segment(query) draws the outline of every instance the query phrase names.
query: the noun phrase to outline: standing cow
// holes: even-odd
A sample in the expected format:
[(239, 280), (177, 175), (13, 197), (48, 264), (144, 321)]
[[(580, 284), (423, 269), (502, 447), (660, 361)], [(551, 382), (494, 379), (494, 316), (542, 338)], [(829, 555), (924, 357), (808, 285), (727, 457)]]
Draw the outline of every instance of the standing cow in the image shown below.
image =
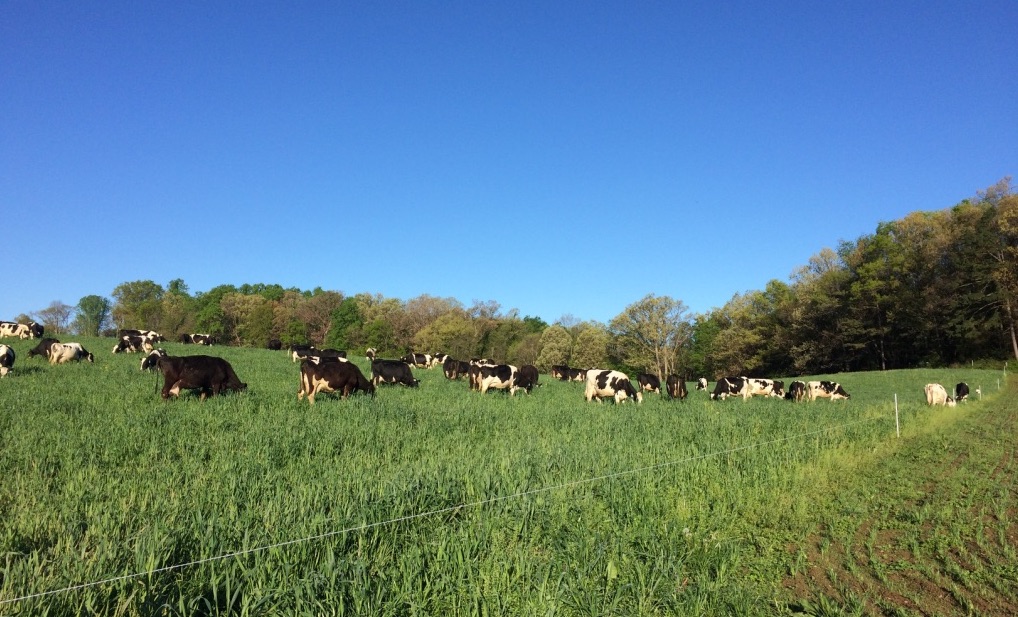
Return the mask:
[(314, 404), (316, 394), (320, 392), (340, 392), (343, 399), (348, 398), (351, 393), (359, 390), (373, 397), (377, 388), (372, 382), (366, 379), (358, 367), (354, 363), (334, 361), (318, 363), (306, 360), (301, 363), (300, 385), (297, 396), (300, 401), (306, 393), (310, 405)]
[(785, 395), (786, 399), (796, 402), (800, 402), (804, 400), (806, 396), (806, 383), (802, 381), (792, 381)]
[(204, 401), (207, 396), (219, 394), (226, 391), (240, 391), (247, 388), (247, 384), (240, 381), (229, 362), (221, 358), (202, 355), (176, 357), (164, 355), (158, 359), (157, 366), (163, 375), (164, 383), (161, 395), (164, 400), (170, 396), (179, 397), (181, 390), (200, 390), (200, 400)]
[(482, 365), (478, 367), (477, 384), (477, 388), (483, 395), (489, 388), (508, 390), (510, 395), (514, 395), (519, 386), (517, 381), (518, 377), (518, 368), (513, 365), (503, 364), (501, 365)]
[(967, 402), (968, 397), (970, 393), (969, 387), (966, 382), (961, 382), (956, 385), (955, 390), (955, 400), (958, 402)]
[(828, 398), (832, 400), (846, 399), (850, 399), (850, 396), (839, 383), (831, 381), (811, 381), (806, 384), (806, 395), (809, 401), (814, 401), (818, 398)]
[(684, 400), (688, 395), (687, 387), (684, 380), (679, 376), (675, 374), (669, 374), (666, 379), (666, 390), (671, 399), (675, 399)]
[(928, 405), (945, 405), (950, 407), (954, 407), (956, 403), (954, 399), (948, 395), (946, 389), (940, 383), (931, 383), (926, 385), (924, 389)]
[(520, 367), (516, 378), (518, 387), (523, 389), (529, 394), (535, 388), (539, 386), (539, 370), (533, 365), (526, 364)]
[(414, 378), (410, 366), (406, 363), (400, 360), (380, 359), (376, 359), (371, 362), (372, 384), (376, 386), (381, 383), (394, 384), (402, 384), (408, 387), (418, 387), (420, 382)]
[(585, 401), (589, 402), (595, 399), (601, 404), (604, 398), (613, 398), (616, 404), (621, 403), (628, 399), (635, 399), (638, 404), (643, 402), (643, 394), (634, 387), (625, 373), (613, 370), (588, 369), (586, 375)]
[(9, 345), (0, 344), (0, 377), (3, 377), (12, 371), (16, 357), (14, 350)]
[(661, 393), (661, 387), (660, 380), (656, 375), (648, 373), (641, 373), (636, 377), (641, 390), (651, 392)]
[(38, 355), (48, 359), (50, 350), (53, 344), (59, 343), (59, 340), (51, 337), (41, 338), (39, 343), (32, 349), (28, 351), (28, 357), (31, 358)]
[(86, 360), (90, 363), (94, 363), (94, 358), (93, 354), (84, 349), (80, 343), (74, 342), (70, 343), (55, 343), (50, 347), (49, 358), (50, 365), (63, 364), (72, 361), (79, 361)]

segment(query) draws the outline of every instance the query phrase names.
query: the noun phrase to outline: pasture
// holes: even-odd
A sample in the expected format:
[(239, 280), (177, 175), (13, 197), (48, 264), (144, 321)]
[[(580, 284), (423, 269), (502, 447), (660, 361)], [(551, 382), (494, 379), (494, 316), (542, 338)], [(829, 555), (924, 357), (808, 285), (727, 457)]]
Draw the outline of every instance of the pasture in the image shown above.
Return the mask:
[[(465, 380), (448, 382), (439, 368), (414, 371), (421, 387), (380, 386), (376, 397), (320, 395), (314, 407), (296, 399), (299, 369), (283, 351), (163, 344), (171, 355), (203, 353), (227, 358), (249, 390), (200, 402), (195, 394), (164, 402), (157, 394), (162, 379), (139, 371), (140, 354), (111, 354), (113, 339), (72, 338), (96, 355), (96, 364), (50, 365), (26, 355), (35, 342), (6, 339), (19, 355), (14, 373), (0, 381), (0, 551), (3, 555), (0, 614), (167, 614), (449, 615), (771, 614), (790, 558), (784, 546), (811, 531), (821, 490), (850, 480), (853, 469), (915, 437), (985, 408), (998, 398), (999, 371), (937, 369), (837, 375), (852, 399), (797, 404), (775, 399), (710, 401), (689, 382), (690, 398), (680, 403), (651, 393), (641, 406), (585, 403), (580, 383), (553, 382), (545, 373), (535, 394), (469, 393)], [(982, 387), (984, 397), (951, 409), (926, 407), (922, 387), (929, 381)], [(896, 440), (892, 396), (898, 392), (903, 440)], [(369, 377), (367, 361), (353, 358)]]

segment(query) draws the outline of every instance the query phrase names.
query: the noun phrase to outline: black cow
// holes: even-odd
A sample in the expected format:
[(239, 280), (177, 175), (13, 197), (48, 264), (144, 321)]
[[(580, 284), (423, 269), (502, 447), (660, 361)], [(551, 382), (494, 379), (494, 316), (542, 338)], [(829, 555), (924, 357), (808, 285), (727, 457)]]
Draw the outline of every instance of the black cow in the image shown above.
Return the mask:
[(12, 347), (0, 343), (0, 377), (6, 376), (13, 368), (16, 357), (16, 355)]
[(239, 391), (247, 388), (247, 384), (240, 381), (229, 362), (221, 358), (202, 355), (176, 357), (163, 356), (158, 359), (157, 365), (164, 377), (164, 384), (161, 395), (163, 399), (168, 399), (170, 395), (179, 397), (181, 389), (199, 390), (202, 402), (208, 395), (215, 395), (228, 390)]
[(414, 378), (410, 367), (407, 363), (400, 360), (382, 359), (376, 359), (371, 362), (372, 382), (376, 386), (381, 383), (394, 384), (402, 384), (408, 387), (417, 387), (420, 381)]
[(804, 400), (806, 396), (806, 384), (802, 381), (792, 381), (788, 389), (785, 394), (786, 399), (796, 402), (800, 402)]
[(460, 361), (450, 357), (445, 360), (443, 364), (443, 370), (447, 379), (456, 380), (460, 377), (469, 373), (470, 365), (464, 361)]
[(684, 400), (688, 395), (687, 387), (684, 380), (676, 374), (669, 374), (666, 379), (666, 390), (669, 396), (674, 399)]
[(167, 354), (165, 350), (161, 348), (153, 350), (141, 360), (140, 369), (142, 371), (154, 369), (158, 366), (158, 360), (162, 357), (166, 356)]
[(566, 365), (552, 365), (550, 372), (550, 376), (554, 379), (564, 380), (565, 371), (567, 371), (569, 367)]
[(657, 376), (649, 373), (640, 373), (637, 377), (637, 381), (643, 391), (655, 392), (659, 394), (661, 393), (660, 380)]
[(715, 388), (709, 397), (713, 400), (719, 399), (724, 400), (729, 396), (742, 396), (744, 400), (749, 398), (750, 392), (746, 378), (742, 377), (725, 377), (718, 380)]
[(517, 387), (524, 389), (529, 394), (534, 388), (539, 386), (539, 371), (535, 366), (527, 364), (519, 367), (516, 379)]
[(306, 393), (310, 404), (314, 404), (315, 395), (320, 392), (341, 392), (342, 398), (346, 399), (351, 393), (359, 390), (374, 397), (376, 389), (375, 385), (366, 379), (361, 371), (355, 364), (348, 362), (332, 362), (316, 363), (306, 360), (301, 363), (300, 385), (297, 396), (299, 401)]
[(43, 337), (44, 331), (44, 326), (35, 322), (30, 322), (28, 325), (30, 333), (30, 338), (39, 338)]
[(955, 388), (955, 400), (958, 402), (966, 402), (970, 392), (969, 386), (964, 382), (959, 382)]
[(277, 351), (282, 349), (282, 343), (280, 339), (271, 339), (266, 343), (266, 348), (270, 350), (277, 350)]
[(51, 337), (47, 337), (40, 340), (36, 347), (28, 351), (28, 357), (31, 358), (38, 355), (48, 358), (51, 346), (56, 343), (59, 343), (59, 340)]

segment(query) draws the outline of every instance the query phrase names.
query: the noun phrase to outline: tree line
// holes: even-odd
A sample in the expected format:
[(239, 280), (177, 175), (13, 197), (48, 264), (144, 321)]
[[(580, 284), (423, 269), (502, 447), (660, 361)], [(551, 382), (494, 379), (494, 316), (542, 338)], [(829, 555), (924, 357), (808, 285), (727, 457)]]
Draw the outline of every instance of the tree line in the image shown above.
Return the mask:
[(50, 333), (111, 334), (123, 327), (151, 329), (170, 337), (193, 332), (212, 334), (225, 344), (264, 347), (271, 339), (358, 351), (372, 347), (389, 356), (414, 351), (444, 352), (457, 358), (488, 357), (516, 364), (535, 364), (544, 371), (554, 364), (680, 374), (686, 377), (734, 375), (774, 376), (947, 365), (1018, 358), (1018, 200), (1009, 177), (946, 210), (914, 212), (897, 221), (879, 223), (874, 233), (820, 251), (786, 281), (772, 280), (761, 290), (736, 293), (724, 306), (693, 316), (681, 300), (651, 294), (629, 305), (607, 324), (565, 316), (550, 325), (538, 317), (520, 316), (516, 309), (504, 311), (496, 301), (474, 301), (469, 307), (455, 299), (424, 295), (404, 301), (365, 293), (348, 296), (335, 290), (286, 288), (276, 284), (221, 285), (192, 295), (182, 279), (171, 280), (165, 287), (150, 280), (123, 282), (107, 297), (89, 294), (72, 307), (58, 301), (31, 316), (20, 315), (18, 321), (33, 319), (45, 325)]

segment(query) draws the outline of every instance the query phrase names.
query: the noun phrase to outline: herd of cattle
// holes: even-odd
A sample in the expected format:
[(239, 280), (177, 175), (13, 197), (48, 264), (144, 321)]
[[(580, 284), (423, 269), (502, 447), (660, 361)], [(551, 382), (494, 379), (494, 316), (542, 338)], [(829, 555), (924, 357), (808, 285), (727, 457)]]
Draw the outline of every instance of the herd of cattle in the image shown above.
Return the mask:
[[(292, 345), (286, 349), (294, 362), (300, 362), (299, 400), (306, 396), (312, 405), (318, 393), (338, 392), (344, 398), (357, 391), (373, 396), (379, 384), (399, 384), (416, 388), (420, 382), (413, 375), (412, 368), (430, 369), (441, 365), (447, 379), (454, 381), (466, 376), (469, 389), (483, 394), (490, 389), (506, 390), (512, 396), (520, 389), (530, 394), (539, 384), (539, 370), (533, 365), (517, 366), (497, 363), (487, 358), (474, 358), (469, 361), (457, 360), (445, 354), (410, 353), (398, 359), (377, 358), (375, 349), (369, 348), (366, 353), (371, 366), (371, 379), (366, 378), (358, 366), (348, 360), (344, 350), (319, 349), (309, 345)], [(155, 345), (167, 339), (152, 330), (122, 329), (112, 353), (146, 353), (140, 364), (141, 370), (159, 369), (165, 379), (161, 397), (179, 396), (181, 390), (197, 390), (202, 400), (207, 396), (246, 389), (247, 385), (240, 381), (229, 362), (221, 358), (203, 355), (173, 357)], [(739, 376), (719, 378), (709, 396), (712, 401), (740, 395), (745, 401), (754, 396), (783, 398), (797, 402), (819, 398), (850, 399), (849, 395), (839, 383), (831, 381), (792, 381), (786, 391), (783, 381)], [(585, 401), (613, 399), (617, 404), (631, 399), (642, 404), (644, 392), (662, 393), (659, 376), (648, 373), (639, 373), (636, 387), (624, 372), (604, 369), (578, 369), (556, 364), (550, 371), (551, 378), (585, 383)], [(24, 324), (0, 321), (0, 337), (42, 338), (27, 356), (43, 356), (53, 365), (76, 361), (94, 362), (94, 355), (75, 342), (61, 344), (56, 338), (43, 338), (44, 327), (36, 323)], [(970, 394), (967, 384), (959, 383), (952, 398), (941, 384), (926, 384), (925, 391), (927, 404), (953, 406)], [(685, 380), (671, 373), (665, 379), (665, 391), (670, 398), (682, 400), (688, 396)], [(0, 344), (0, 376), (5, 376), (13, 369), (15, 354), (11, 346)], [(185, 344), (214, 345), (215, 338), (206, 334), (182, 334), (178, 340)], [(703, 377), (697, 380), (696, 390), (708, 391), (709, 382)], [(269, 349), (283, 349), (279, 341), (271, 341)]]

